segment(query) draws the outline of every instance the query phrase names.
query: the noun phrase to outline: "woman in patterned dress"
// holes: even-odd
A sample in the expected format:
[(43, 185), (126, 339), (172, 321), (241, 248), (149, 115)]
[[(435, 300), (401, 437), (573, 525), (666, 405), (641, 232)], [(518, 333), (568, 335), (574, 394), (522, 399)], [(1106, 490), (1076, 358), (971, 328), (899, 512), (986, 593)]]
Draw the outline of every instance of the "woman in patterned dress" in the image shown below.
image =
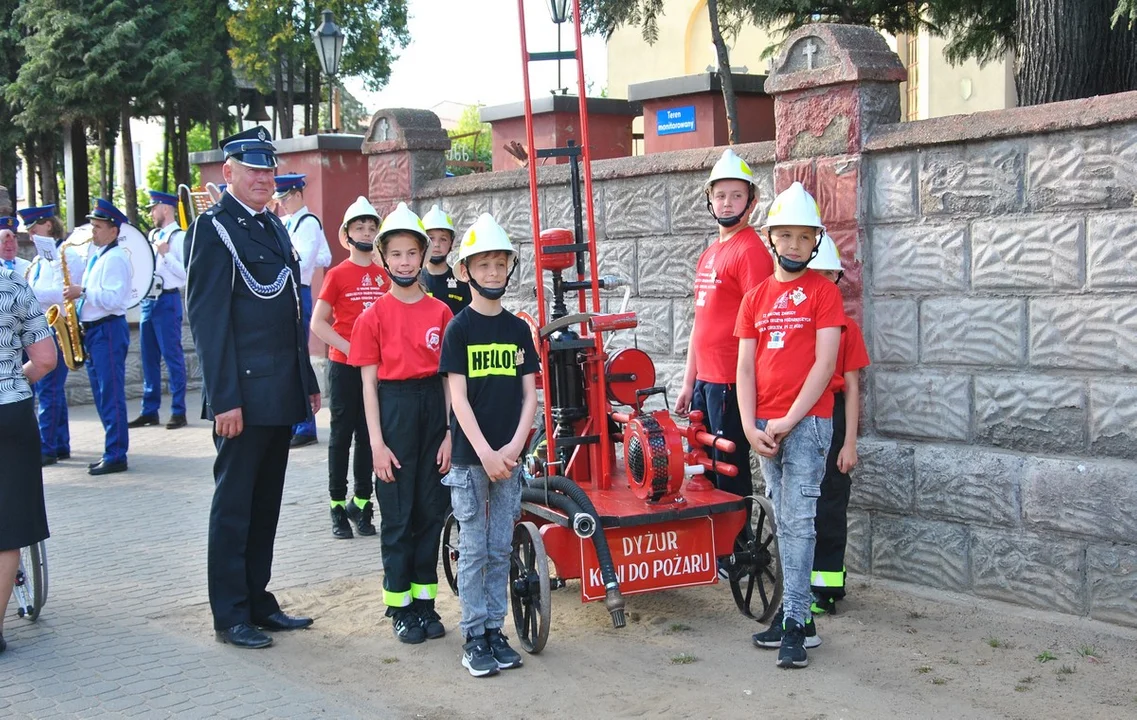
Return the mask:
[[(4, 458), (4, 472), (0, 474), (0, 654), (6, 649), (3, 633), (3, 621), (19, 562), (20, 548), (34, 544), (48, 537), (40, 455), (40, 439), (35, 413), (33, 395), (30, 385), (55, 367), (57, 360), (55, 342), (36, 297), (22, 277), (7, 269), (0, 269), (0, 429), (0, 457)], [(24, 352), (29, 361), (22, 362)]]

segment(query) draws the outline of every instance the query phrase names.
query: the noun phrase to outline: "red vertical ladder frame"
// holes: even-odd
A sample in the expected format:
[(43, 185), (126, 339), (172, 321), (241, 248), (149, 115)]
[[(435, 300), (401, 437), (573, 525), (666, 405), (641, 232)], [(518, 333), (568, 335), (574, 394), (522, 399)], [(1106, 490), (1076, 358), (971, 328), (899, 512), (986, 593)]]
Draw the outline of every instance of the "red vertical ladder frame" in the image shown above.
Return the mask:
[[(575, 40), (575, 50), (529, 53), (526, 31), (524, 0), (518, 0), (518, 9), (524, 92), (524, 106), (533, 240), (538, 308), (538, 326), (543, 328), (548, 321), (545, 294), (543, 249), (540, 241), (541, 221), (537, 170), (538, 160), (549, 157), (569, 157), (578, 153), (583, 180), (584, 214), (587, 242), (576, 236), (574, 248), (588, 252), (588, 278), (581, 276), (578, 263), (577, 281), (586, 281), (590, 284), (591, 312), (601, 313), (594, 217), (594, 209), (587, 99), (582, 94), (578, 98), (580, 144), (576, 146), (535, 149), (534, 128), (529, 69), (531, 62), (570, 60), (576, 62), (578, 93), (586, 87), (583, 67), (581, 18), (576, 2), (568, 2), (568, 10)], [(586, 384), (589, 389), (586, 402), (593, 415), (587, 421), (596, 428), (600, 441), (594, 452), (590, 452), (590, 478), (594, 489), (609, 489), (612, 470), (609, 454), (611, 443), (607, 413), (606, 381), (603, 369), (604, 351), (602, 333), (591, 333), (594, 344), (594, 362), (585, 368)], [(546, 432), (546, 457), (550, 464), (559, 461), (550, 402), (551, 392), (547, 342), (539, 340), (538, 349), (542, 365), (542, 388), (544, 392), (544, 420)], [(586, 293), (581, 289), (578, 293), (580, 312), (586, 312)], [(583, 323), (580, 332), (582, 339), (590, 331)], [(558, 474), (565, 474), (563, 467)]]

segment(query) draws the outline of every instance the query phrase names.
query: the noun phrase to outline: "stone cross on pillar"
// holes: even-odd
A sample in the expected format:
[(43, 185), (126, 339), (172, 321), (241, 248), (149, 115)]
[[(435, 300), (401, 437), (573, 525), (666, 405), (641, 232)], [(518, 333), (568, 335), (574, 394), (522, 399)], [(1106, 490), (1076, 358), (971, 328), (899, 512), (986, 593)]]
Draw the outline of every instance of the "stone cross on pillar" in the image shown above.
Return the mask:
[(363, 154), (368, 155), (368, 198), (379, 213), (384, 216), (396, 207), (400, 201), (410, 203), (416, 191), (422, 184), (445, 176), (445, 153), (450, 147), (450, 139), (441, 126), (439, 118), (431, 111), (408, 109), (379, 110), (374, 114), (362, 147)]
[(807, 59), (807, 70), (813, 70), (814, 55), (818, 49), (811, 39), (806, 41), (806, 43), (802, 51)]
[(841, 284), (847, 312), (857, 320), (863, 319), (862, 275), (860, 258), (861, 232), (858, 210), (866, 205), (861, 155), (868, 132), (878, 124), (900, 121), (899, 83), (907, 78), (904, 67), (879, 33), (868, 27), (820, 23), (807, 25), (789, 35), (765, 85), (766, 92), (775, 98), (775, 191), (780, 191), (799, 180), (818, 200), (823, 222), (839, 248), (845, 269), (845, 279)]

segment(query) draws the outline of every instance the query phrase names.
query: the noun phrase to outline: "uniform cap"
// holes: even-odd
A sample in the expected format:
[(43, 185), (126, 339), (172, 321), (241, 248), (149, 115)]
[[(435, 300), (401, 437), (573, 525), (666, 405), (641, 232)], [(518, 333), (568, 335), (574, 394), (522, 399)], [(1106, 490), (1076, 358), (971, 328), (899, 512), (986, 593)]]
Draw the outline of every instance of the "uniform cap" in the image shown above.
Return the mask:
[(275, 183), (275, 198), (280, 198), (292, 191), (297, 190), (303, 190), (306, 186), (306, 174), (285, 174), (274, 177)]
[(103, 198), (96, 198), (96, 207), (87, 215), (87, 219), (98, 219), (111, 222), (118, 226), (129, 222), (127, 217), (109, 201)]
[(17, 229), (18, 225), (18, 219), (14, 216), (0, 216), (0, 230), (10, 230), (14, 233)]
[(17, 212), (25, 226), (29, 227), (43, 219), (51, 217), (55, 215), (56, 205), (52, 204), (38, 207), (30, 207), (18, 210)]
[(232, 158), (245, 166), (257, 168), (275, 168), (277, 164), (272, 137), (268, 130), (260, 125), (225, 138), (219, 143), (227, 159)]
[(148, 194), (150, 198), (149, 209), (161, 204), (176, 207), (178, 202), (177, 196), (173, 194), (149, 189)]

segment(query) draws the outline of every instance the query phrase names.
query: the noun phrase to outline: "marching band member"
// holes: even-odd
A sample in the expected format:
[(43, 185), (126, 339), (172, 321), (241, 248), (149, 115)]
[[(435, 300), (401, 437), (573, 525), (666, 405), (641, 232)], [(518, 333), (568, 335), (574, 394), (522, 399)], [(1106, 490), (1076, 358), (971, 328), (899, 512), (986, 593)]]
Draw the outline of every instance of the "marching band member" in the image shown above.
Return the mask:
[(92, 226), (92, 241), (82, 285), (71, 284), (64, 292), (64, 298), (79, 301), (79, 317), (85, 334), (86, 364), (96, 406), (106, 434), (104, 452), (101, 460), (90, 465), (88, 471), (92, 476), (127, 471), (128, 432), (125, 387), (125, 365), (129, 342), (129, 330), (125, 315), (131, 296), (131, 266), (124, 250), (118, 246), (119, 229), (129, 219), (108, 200), (97, 198), (95, 209), (87, 216)]
[(162, 391), (161, 360), (167, 364), (171, 397), (171, 417), (165, 428), (174, 429), (187, 425), (185, 405), (186, 376), (182, 334), (183, 313), (180, 289), (184, 286), (186, 277), (183, 255), (183, 243), (185, 234), (175, 220), (177, 195), (150, 190), (150, 212), (154, 227), (149, 236), (156, 258), (156, 274), (161, 282), (160, 294), (155, 298), (145, 298), (141, 304), (140, 340), (143, 375), (143, 393), (141, 414), (129, 423), (130, 428), (158, 425)]
[[(55, 239), (57, 258), (50, 262), (38, 255), (32, 262), (28, 281), (44, 313), (53, 305), (58, 305), (63, 311), (65, 285), (72, 284), (82, 286), (85, 261), (76, 247), (64, 247), (64, 228), (59, 218), (55, 216), (55, 205), (24, 208), (18, 212), (29, 234)], [(57, 361), (55, 368), (35, 384), (35, 393), (38, 399), (38, 422), (41, 440), (41, 459), (44, 466), (55, 464), (59, 460), (69, 459), (71, 455), (69, 431), (68, 410), (65, 386), (69, 371), (64, 358), (62, 345), (56, 337)], [(65, 261), (67, 270), (67, 283), (62, 269)]]
[(18, 221), (16, 217), (1, 216), (0, 221), (0, 267), (11, 270), (22, 278), (30, 265), (30, 262), (17, 256), (18, 245), (16, 235)]
[(266, 648), (273, 640), (261, 630), (282, 631), (308, 627), (313, 620), (285, 615), (267, 586), (272, 570), (273, 550), (288, 459), (291, 427), (320, 406), (320, 392), (310, 360), (299, 310), (299, 259), (279, 218), (264, 211), (273, 191), (273, 170), (277, 163), (269, 132), (259, 125), (222, 141), (226, 190), (217, 204), (197, 218), (187, 235), (187, 311), (204, 380), (202, 417), (213, 421), (217, 457), (214, 464), (215, 488), (209, 522), (208, 553), (208, 592), (217, 640), (242, 648)]
[[(296, 251), (299, 255), (301, 288), (300, 295), (306, 343), (308, 336), (313, 304), (310, 287), (315, 267), (330, 264), (330, 255), (320, 219), (308, 210), (304, 198), (305, 174), (286, 174), (275, 177), (275, 190), (274, 199), (278, 200), (281, 216)], [(314, 415), (309, 415), (305, 420), (294, 427), (290, 447), (300, 447), (318, 442)]]

